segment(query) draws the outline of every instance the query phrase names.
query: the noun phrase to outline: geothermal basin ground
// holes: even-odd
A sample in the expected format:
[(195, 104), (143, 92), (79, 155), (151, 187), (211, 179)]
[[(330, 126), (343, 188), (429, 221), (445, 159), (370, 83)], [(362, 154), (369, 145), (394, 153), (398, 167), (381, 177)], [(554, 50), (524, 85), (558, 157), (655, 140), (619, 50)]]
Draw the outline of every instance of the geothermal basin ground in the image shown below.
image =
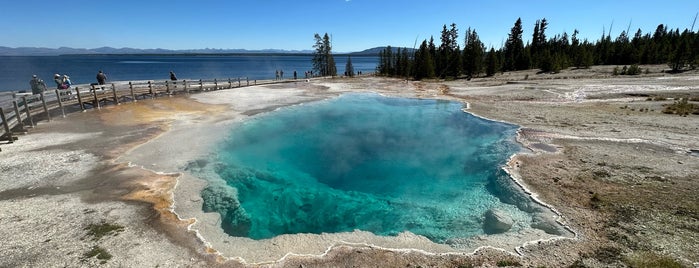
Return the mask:
[[(552, 267), (580, 264), (592, 267), (633, 265), (646, 262), (675, 263), (690, 267), (699, 262), (698, 183), (699, 157), (692, 153), (699, 149), (699, 116), (691, 114), (685, 117), (661, 112), (679, 97), (699, 97), (696, 72), (669, 75), (661, 72), (662, 66), (643, 66), (651, 71), (639, 77), (610, 76), (612, 67), (594, 67), (589, 70), (567, 70), (557, 74), (537, 74), (532, 71), (500, 74), (494, 77), (466, 80), (417, 82), (375, 77), (322, 79), (148, 100), (79, 113), (39, 124), (12, 144), (0, 144), (0, 221), (5, 242), (0, 245), (0, 266), (156, 266), (233, 267), (256, 266), (303, 267), (354, 266), (492, 267), (505, 263)], [(239, 124), (282, 108), (331, 99), (347, 93), (365, 93), (396, 97), (446, 100), (468, 104), (466, 111), (477, 116), (518, 125), (517, 141), (528, 149), (510, 159), (503, 165), (517, 198), (529, 200), (521, 210), (532, 204), (543, 207), (537, 223), (530, 222), (515, 232), (470, 237), (456, 244), (440, 243), (410, 232), (384, 236), (365, 231), (311, 234), (287, 234), (265, 239), (229, 236), (222, 228), (220, 212), (203, 212), (202, 188), (216, 186), (211, 153), (226, 137), (224, 133)], [(517, 200), (503, 200), (517, 205)]]

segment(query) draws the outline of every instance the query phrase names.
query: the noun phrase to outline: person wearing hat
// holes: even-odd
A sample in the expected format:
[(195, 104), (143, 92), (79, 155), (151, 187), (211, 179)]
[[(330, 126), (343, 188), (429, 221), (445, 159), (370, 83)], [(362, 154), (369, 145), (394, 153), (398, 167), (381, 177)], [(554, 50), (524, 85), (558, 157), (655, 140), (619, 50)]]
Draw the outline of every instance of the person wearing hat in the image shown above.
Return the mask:
[(72, 84), (68, 75), (63, 75), (62, 84), (62, 88), (65, 89), (70, 89), (70, 88)]
[(54, 82), (56, 83), (57, 89), (62, 89), (63, 81), (63, 80), (59, 74), (54, 74)]
[(37, 75), (33, 75), (31, 80), (30, 81), (30, 85), (32, 90), (32, 94), (40, 94), (44, 91), (46, 90), (46, 86), (43, 80), (38, 78)]

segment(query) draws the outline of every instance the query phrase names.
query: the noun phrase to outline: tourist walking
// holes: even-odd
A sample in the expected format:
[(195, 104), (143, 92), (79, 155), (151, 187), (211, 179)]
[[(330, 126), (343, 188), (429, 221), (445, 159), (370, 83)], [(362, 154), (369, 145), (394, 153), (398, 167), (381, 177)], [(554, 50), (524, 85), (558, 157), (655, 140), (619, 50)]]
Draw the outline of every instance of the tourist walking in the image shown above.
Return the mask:
[(174, 72), (172, 71), (170, 71), (170, 80), (175, 81), (177, 80), (177, 78)]
[(104, 74), (102, 70), (99, 70), (96, 76), (96, 78), (98, 85), (104, 85), (106, 82), (107, 78), (105, 74)]
[(70, 89), (70, 88), (72, 85), (72, 83), (69, 76), (67, 75), (63, 75), (62, 81), (62, 85), (61, 88), (64, 89)]
[(47, 88), (43, 80), (38, 78), (37, 75), (33, 75), (31, 80), (29, 81), (32, 90), (32, 94), (40, 94), (46, 90)]
[(63, 81), (60, 75), (61, 74), (54, 74), (54, 80), (57, 89), (62, 89), (63, 83)]

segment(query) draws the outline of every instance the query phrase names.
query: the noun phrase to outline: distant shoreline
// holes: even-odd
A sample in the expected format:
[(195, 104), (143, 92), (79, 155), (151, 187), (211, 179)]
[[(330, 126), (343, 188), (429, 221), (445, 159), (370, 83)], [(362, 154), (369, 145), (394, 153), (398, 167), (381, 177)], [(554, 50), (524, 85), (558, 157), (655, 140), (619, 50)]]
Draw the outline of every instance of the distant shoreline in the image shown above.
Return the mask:
[[(69, 54), (47, 55), (0, 55), (0, 57), (60, 57), (83, 56), (313, 56), (313, 53), (258, 53), (253, 53), (166, 53), (162, 54), (158, 53), (134, 53), (132, 54), (128, 53), (106, 54), (95, 53), (85, 54)], [(378, 57), (378, 54), (369, 54), (353, 52), (351, 53), (342, 53), (332, 54), (335, 56), (345, 56), (368, 57)]]

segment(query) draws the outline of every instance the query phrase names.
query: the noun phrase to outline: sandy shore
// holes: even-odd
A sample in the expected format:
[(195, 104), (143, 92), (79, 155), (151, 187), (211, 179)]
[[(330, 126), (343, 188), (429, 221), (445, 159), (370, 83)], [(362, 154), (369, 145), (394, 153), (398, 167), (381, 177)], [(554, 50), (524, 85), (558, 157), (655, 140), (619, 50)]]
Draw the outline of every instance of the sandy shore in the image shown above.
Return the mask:
[[(42, 122), (14, 144), (0, 145), (0, 224), (5, 227), (0, 232), (7, 242), (0, 246), (0, 267), (35, 266), (158, 266), (277, 266), (300, 267), (355, 266), (421, 266), (456, 267), (463, 265), (491, 267), (504, 260), (532, 266), (561, 267), (576, 263), (594, 267), (626, 265), (638, 261), (670, 259), (690, 267), (699, 261), (699, 212), (697, 194), (699, 187), (699, 158), (691, 151), (699, 149), (699, 116), (682, 117), (660, 113), (667, 101), (646, 101), (648, 96), (699, 96), (697, 72), (664, 76), (656, 72), (633, 78), (607, 77), (606, 66), (588, 70), (567, 71), (554, 75), (526, 72), (501, 74), (493, 78), (445, 82), (415, 82), (369, 77), (358, 79), (330, 79), (211, 92), (203, 94), (139, 101), (82, 113), (71, 113), (64, 119)], [(467, 248), (454, 249), (405, 232), (397, 237), (379, 237), (366, 232), (312, 235), (287, 235), (264, 241), (230, 237), (221, 231), (219, 214), (201, 212), (200, 189), (217, 181), (205, 162), (211, 148), (224, 138), (219, 133), (253, 115), (282, 107), (336, 96), (348, 92), (373, 92), (393, 96), (448, 99), (470, 103), (467, 111), (486, 118), (522, 125), (518, 140), (533, 151), (513, 157), (506, 169), (533, 198), (551, 207), (560, 217), (552, 213), (541, 217), (559, 221), (577, 234), (561, 239), (533, 227), (508, 236), (483, 236), (472, 239)], [(199, 177), (208, 173), (208, 181)]]

